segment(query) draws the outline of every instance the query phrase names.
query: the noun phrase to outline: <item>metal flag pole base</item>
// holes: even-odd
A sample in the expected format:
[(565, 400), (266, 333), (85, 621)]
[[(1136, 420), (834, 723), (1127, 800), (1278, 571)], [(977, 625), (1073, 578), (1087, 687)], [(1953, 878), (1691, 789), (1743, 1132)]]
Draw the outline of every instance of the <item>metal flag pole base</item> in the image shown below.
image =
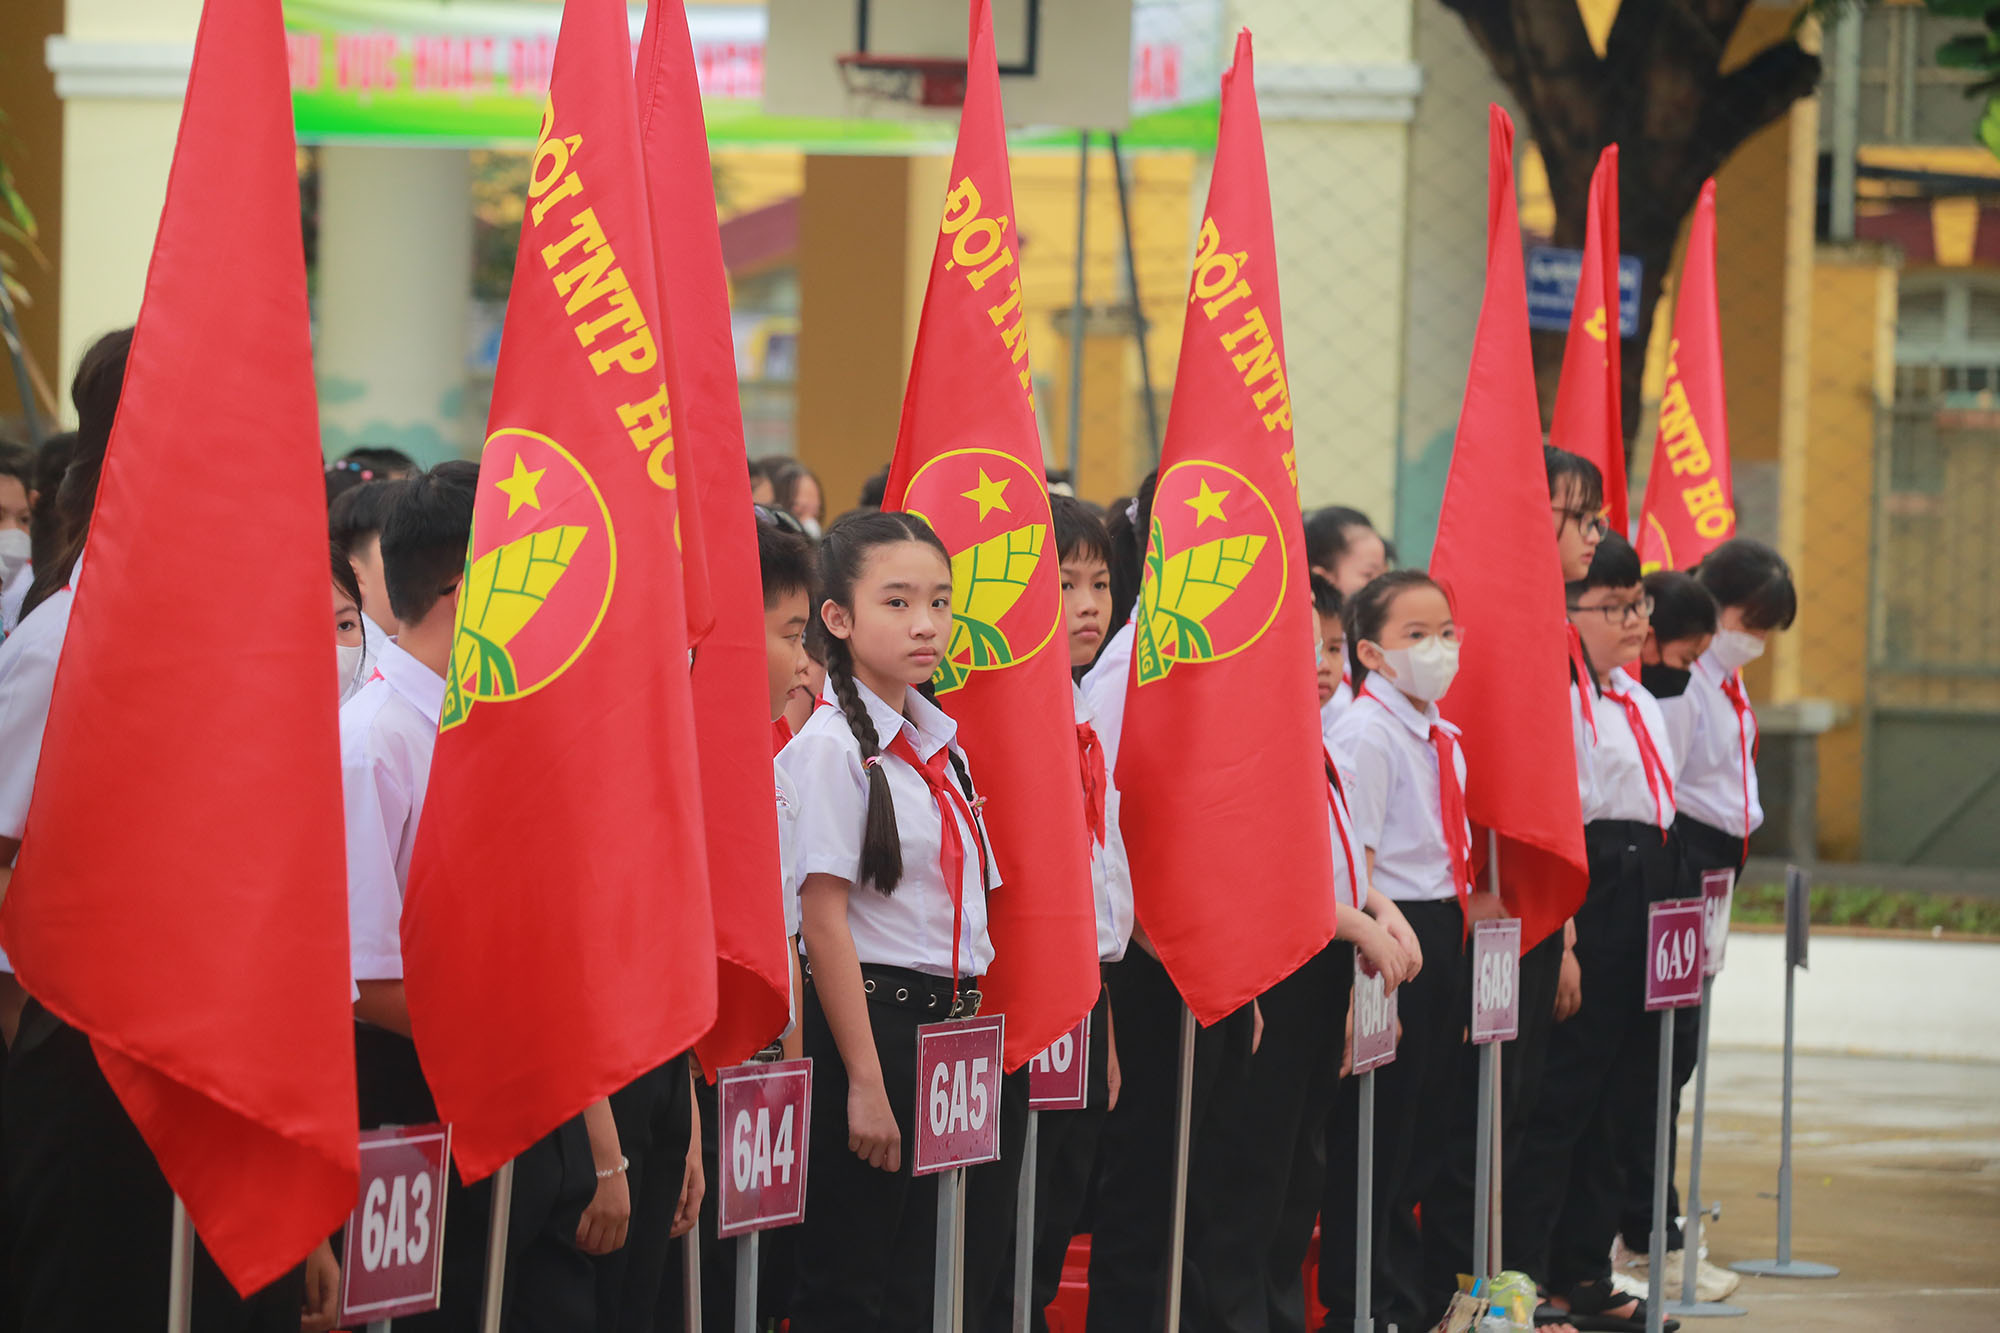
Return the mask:
[(1015, 1234), (1015, 1263), (1012, 1328), (1015, 1333), (1029, 1333), (1032, 1324), (1033, 1272), (1037, 1229), (1035, 1223), (1039, 1125), (1039, 1111), (1028, 1112), (1026, 1133), (1020, 1167)]
[(964, 1167), (947, 1170), (938, 1176), (936, 1241), (937, 1245), (932, 1328), (934, 1333), (957, 1333), (963, 1326), (963, 1303)]
[(1713, 977), (1705, 977), (1703, 984), (1703, 1000), (1699, 1014), (1686, 1231), (1684, 1237), (1683, 1300), (1667, 1304), (1667, 1314), (1677, 1317), (1735, 1317), (1747, 1314), (1746, 1308), (1721, 1302), (1710, 1302), (1691, 1299), (1697, 1290), (1697, 1272), (1707, 1215), (1702, 1203), (1701, 1184), (1705, 1122), (1705, 1098), (1710, 1010), (1712, 1006)]
[(1182, 1291), (1182, 1270), (1184, 1259), (1192, 1112), (1192, 1093), (1196, 1023), (1192, 1010), (1184, 1007), (1181, 1026), (1179, 1082), (1176, 1125), (1176, 1150), (1164, 1327), (1167, 1333), (1178, 1333), (1181, 1321)]
[(1371, 1070), (1358, 1077), (1358, 1142), (1357, 1151), (1355, 1291), (1354, 1333), (1374, 1333), (1372, 1310), (1373, 1145), (1375, 1112), (1375, 1073)]
[(1676, 1013), (1672, 1008), (1662, 1010), (1658, 1030), (1658, 1047), (1652, 1221), (1650, 1237), (1646, 1333), (1662, 1333), (1664, 1325), (1664, 1282), (1668, 1175), (1669, 1169), (1669, 1135), (1672, 1131), (1671, 1117), (1673, 1033)]
[(1749, 1275), (1809, 1279), (1822, 1279), (1837, 1276), (1840, 1270), (1835, 1266), (1792, 1259), (1791, 1236), (1793, 1177), (1791, 1157), (1794, 1072), (1795, 967), (1788, 959), (1786, 974), (1781, 1121), (1781, 1152), (1778, 1187), (1777, 1258), (1734, 1262), (1732, 1270)]
[(191, 1315), (194, 1233), (183, 1201), (176, 1194), (173, 1205), (170, 1239), (170, 1267), (166, 1333), (187, 1333), (191, 1325)]
[(683, 1252), (684, 1327), (687, 1333), (700, 1333), (703, 1327), (702, 1272), (700, 1230), (698, 1225), (685, 1233)]
[(736, 1240), (736, 1260), (734, 1333), (754, 1333), (757, 1326), (759, 1283), (758, 1269), (759, 1257), (759, 1232), (752, 1231)]
[(1476, 1105), (1477, 1125), (1476, 1134), (1473, 1233), (1473, 1277), (1477, 1290), (1483, 1295), (1486, 1282), (1491, 1273), (1494, 1157), (1493, 1151), (1494, 1093), (1494, 1062), (1498, 1048), (1495, 1043), (1480, 1045)]
[(481, 1325), (482, 1333), (499, 1333), (502, 1320), (508, 1236), (515, 1165), (511, 1160), (497, 1169), (493, 1176), (491, 1222), (489, 1234), (489, 1248), (483, 1294)]

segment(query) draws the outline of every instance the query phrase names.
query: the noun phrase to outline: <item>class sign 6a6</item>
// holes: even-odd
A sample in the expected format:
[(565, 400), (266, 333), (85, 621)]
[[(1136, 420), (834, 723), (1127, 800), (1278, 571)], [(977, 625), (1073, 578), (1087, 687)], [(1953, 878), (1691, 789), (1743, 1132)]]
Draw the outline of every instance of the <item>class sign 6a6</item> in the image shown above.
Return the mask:
[(918, 1122), (912, 1173), (924, 1175), (999, 1159), (999, 1108), (1004, 1020), (1000, 1014), (927, 1025), (918, 1029)]
[(1649, 910), (1645, 1007), (1647, 1011), (1686, 1007), (1700, 1003), (1704, 976), (1704, 942), (1706, 915), (1702, 899), (1654, 903)]
[(722, 1130), (717, 1232), (724, 1237), (801, 1222), (805, 1209), (811, 1098), (811, 1060), (742, 1065), (723, 1070), (718, 1079), (718, 1121)]
[(448, 1125), (433, 1124), (362, 1132), (360, 1139), (360, 1196), (346, 1228), (343, 1251), (341, 1320), (358, 1325), (437, 1309), (440, 1291), (450, 1130)]

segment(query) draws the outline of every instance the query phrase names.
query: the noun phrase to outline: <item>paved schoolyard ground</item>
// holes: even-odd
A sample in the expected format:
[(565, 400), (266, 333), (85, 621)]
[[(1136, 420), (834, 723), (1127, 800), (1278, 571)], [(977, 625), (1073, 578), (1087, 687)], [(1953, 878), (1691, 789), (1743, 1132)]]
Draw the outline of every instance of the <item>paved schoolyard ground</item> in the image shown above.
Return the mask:
[[(1812, 1281), (1746, 1277), (1732, 1301), (1750, 1311), (1743, 1319), (1684, 1320), (1684, 1328), (1749, 1333), (1790, 1333), (1794, 1330), (2000, 1330), (2000, 1065), (1801, 1055), (1796, 1066), (1793, 1256), (1840, 1266), (1838, 1278)], [(1712, 1259), (1720, 1264), (1775, 1255), (1776, 1204), (1758, 1193), (1775, 1191), (1782, 1063), (1776, 1053), (1731, 1050), (1712, 1054), (1703, 1194), (1723, 1201), (1723, 1220), (1709, 1232)], [(1685, 1176), (1688, 1115), (1683, 1118), (1682, 1180)], [(1692, 1086), (1683, 1109), (1692, 1111)]]

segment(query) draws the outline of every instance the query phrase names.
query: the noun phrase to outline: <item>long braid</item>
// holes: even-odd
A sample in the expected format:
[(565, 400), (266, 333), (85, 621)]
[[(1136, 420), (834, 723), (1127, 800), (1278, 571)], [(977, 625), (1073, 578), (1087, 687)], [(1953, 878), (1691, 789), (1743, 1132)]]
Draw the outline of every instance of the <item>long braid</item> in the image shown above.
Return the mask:
[(829, 635), (826, 672), (842, 714), (860, 749), (868, 783), (859, 871), (860, 881), (871, 885), (885, 896), (892, 894), (903, 876), (903, 863), (899, 829), (887, 774), (881, 763), (880, 739), (853, 677), (851, 651), (846, 640)]

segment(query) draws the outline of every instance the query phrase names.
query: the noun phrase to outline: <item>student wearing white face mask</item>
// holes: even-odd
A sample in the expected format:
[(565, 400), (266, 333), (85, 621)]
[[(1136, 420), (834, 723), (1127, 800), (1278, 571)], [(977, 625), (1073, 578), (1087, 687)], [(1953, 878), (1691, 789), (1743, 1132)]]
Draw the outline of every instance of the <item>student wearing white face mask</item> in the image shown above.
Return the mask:
[[(30, 452), (21, 446), (0, 442), (0, 596), (12, 601), (17, 609), (31, 575), (30, 518), (34, 502), (33, 465)], [(11, 623), (0, 610), (0, 634), (11, 628)]]
[(367, 650), (365, 640), (359, 587), (352, 566), (336, 544), (331, 549), (332, 605), (340, 702), (345, 703), (360, 687), (366, 677)]
[[(1423, 1290), (1423, 1241), (1408, 1228), (1390, 1226), (1391, 1217), (1406, 1217), (1432, 1185), (1449, 1128), (1448, 1109), (1465, 1091), (1452, 1085), (1469, 1002), (1464, 942), (1474, 903), (1470, 873), (1471, 839), (1464, 804), (1466, 765), (1456, 730), (1436, 709), (1458, 670), (1458, 635), (1444, 589), (1418, 570), (1382, 574), (1347, 601), (1346, 639), (1357, 694), (1329, 738), (1373, 888), (1396, 902), (1419, 946), (1423, 968), (1397, 990), (1402, 1033), (1396, 1061), (1379, 1072), (1376, 1081), (1374, 1318), (1410, 1329), (1424, 1324), (1430, 1302)], [(1338, 1096), (1329, 1130), (1326, 1192), (1321, 1217), (1323, 1255), (1354, 1254), (1354, 1154), (1359, 1109), (1351, 1087)], [(1335, 1311), (1353, 1309), (1352, 1264), (1322, 1265), (1321, 1299)]]

